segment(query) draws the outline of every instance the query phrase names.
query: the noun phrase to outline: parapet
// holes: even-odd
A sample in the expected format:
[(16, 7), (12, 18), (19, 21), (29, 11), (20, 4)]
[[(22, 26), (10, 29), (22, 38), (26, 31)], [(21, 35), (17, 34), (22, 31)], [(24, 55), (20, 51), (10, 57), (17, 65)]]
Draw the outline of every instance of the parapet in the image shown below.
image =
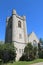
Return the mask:
[(12, 15), (16, 15), (17, 18), (24, 20), (26, 20), (26, 16), (20, 16), (17, 14), (15, 9), (13, 9), (12, 14)]

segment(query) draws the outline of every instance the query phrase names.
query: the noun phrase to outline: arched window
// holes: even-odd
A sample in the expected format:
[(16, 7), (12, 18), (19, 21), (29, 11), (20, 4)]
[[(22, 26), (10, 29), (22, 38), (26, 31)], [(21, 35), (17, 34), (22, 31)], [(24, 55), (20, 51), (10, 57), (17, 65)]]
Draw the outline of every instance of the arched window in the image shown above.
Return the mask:
[(18, 21), (18, 27), (22, 28), (21, 27), (21, 21)]
[(37, 48), (37, 43), (35, 39), (33, 42), (33, 46), (36, 46)]

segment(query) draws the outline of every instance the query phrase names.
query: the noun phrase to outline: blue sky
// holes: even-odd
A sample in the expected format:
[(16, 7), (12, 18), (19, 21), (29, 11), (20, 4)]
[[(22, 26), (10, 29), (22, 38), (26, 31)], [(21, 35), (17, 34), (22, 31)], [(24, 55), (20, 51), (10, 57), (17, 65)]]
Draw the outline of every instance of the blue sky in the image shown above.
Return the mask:
[(5, 36), (6, 26), (6, 17), (11, 16), (12, 12), (12, 9), (16, 9), (17, 12), (20, 16), (25, 15), (26, 17), (27, 28), (27, 32), (30, 33), (33, 31), (35, 32), (38, 38), (43, 38), (43, 0), (0, 0), (0, 40), (4, 40), (3, 41), (5, 40)]

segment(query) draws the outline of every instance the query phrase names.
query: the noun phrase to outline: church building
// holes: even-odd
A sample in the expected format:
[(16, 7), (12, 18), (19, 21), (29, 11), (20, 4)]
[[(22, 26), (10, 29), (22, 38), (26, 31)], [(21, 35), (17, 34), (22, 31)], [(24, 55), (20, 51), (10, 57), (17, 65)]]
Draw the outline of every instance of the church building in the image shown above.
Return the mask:
[(14, 43), (14, 45), (16, 48), (16, 54), (17, 52), (16, 59), (17, 62), (22, 55), (24, 51), (24, 49), (28, 42), (31, 42), (33, 44), (31, 45), (37, 46), (39, 41), (39, 40), (33, 31), (32, 33), (28, 35), (27, 33), (26, 20), (26, 16), (19, 16), (16, 11), (17, 10), (13, 10), (12, 13), (13, 14), (9, 17), (7, 17), (6, 22), (6, 32), (5, 39), (5, 43)]

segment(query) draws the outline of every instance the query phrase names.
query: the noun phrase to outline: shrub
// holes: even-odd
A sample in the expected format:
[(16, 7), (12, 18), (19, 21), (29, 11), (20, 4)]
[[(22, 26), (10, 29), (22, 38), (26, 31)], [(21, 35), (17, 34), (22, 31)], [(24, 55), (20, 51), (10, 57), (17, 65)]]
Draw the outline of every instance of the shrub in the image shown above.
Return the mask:
[(4, 44), (0, 45), (0, 60), (1, 58), (3, 62), (7, 62), (15, 60), (16, 55), (16, 51), (14, 45), (10, 43), (8, 44)]
[(30, 44), (32, 43), (28, 43), (24, 50), (24, 53), (20, 59), (22, 61), (30, 61), (34, 60), (37, 56), (37, 47), (34, 47)]

